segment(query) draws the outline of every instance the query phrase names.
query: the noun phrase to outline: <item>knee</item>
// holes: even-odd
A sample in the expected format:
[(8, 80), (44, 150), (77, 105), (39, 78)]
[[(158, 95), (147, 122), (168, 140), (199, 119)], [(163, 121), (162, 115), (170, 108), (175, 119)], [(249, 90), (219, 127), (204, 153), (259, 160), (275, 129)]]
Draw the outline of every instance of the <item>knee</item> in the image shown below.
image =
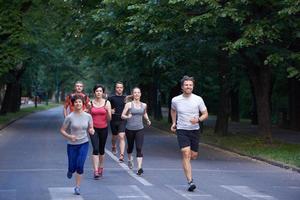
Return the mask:
[(99, 155), (99, 149), (95, 149), (97, 148), (93, 149), (93, 155)]
[(81, 175), (81, 173), (82, 175), (84, 171), (83, 168), (78, 168), (76, 171), (76, 173)]
[(191, 155), (190, 151), (183, 151), (182, 153), (183, 159), (191, 159)]
[(104, 149), (99, 152), (100, 155), (104, 155), (105, 154), (105, 150)]
[(142, 149), (141, 148), (137, 148), (137, 157), (143, 157)]
[(121, 140), (125, 140), (125, 135), (123, 134), (121, 135), (120, 133), (119, 138)]

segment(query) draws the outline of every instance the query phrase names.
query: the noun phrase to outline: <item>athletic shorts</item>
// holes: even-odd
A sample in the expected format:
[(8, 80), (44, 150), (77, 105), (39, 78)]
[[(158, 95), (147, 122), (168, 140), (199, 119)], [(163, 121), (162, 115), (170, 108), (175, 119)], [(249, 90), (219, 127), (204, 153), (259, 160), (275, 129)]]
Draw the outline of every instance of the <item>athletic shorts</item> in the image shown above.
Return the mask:
[(191, 150), (195, 152), (198, 152), (199, 142), (200, 138), (200, 134), (199, 130), (185, 130), (179, 129), (176, 131), (177, 137), (177, 138), (180, 149), (190, 146)]
[(112, 120), (110, 123), (111, 129), (113, 135), (118, 135), (118, 133), (123, 132), (125, 132), (125, 120), (117, 121)]

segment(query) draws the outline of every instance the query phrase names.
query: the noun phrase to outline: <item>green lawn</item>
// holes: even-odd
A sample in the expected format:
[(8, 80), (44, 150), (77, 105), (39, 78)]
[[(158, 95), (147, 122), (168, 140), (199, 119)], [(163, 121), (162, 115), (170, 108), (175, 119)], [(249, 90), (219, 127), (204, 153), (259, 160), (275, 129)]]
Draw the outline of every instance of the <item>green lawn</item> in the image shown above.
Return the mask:
[(61, 104), (49, 103), (48, 105), (42, 104), (38, 104), (37, 108), (33, 107), (35, 106), (31, 107), (21, 108), (19, 112), (13, 113), (8, 113), (5, 115), (0, 115), (0, 125), (6, 124), (7, 123), (11, 121), (19, 118), (31, 113), (38, 111), (46, 110), (51, 108), (59, 106)]
[[(277, 161), (285, 164), (293, 166), (300, 167), (300, 144), (293, 144), (285, 143), (280, 141), (274, 140), (272, 144), (267, 144), (263, 141), (262, 137), (245, 135), (241, 133), (237, 134), (231, 134), (227, 136), (220, 136), (213, 133), (213, 129), (209, 128), (206, 128), (201, 136), (201, 141), (205, 143), (215, 145), (222, 148), (222, 147), (242, 154), (261, 158), (273, 161)], [(161, 121), (153, 121), (153, 126), (159, 128), (163, 130), (169, 131), (170, 125), (165, 119)]]

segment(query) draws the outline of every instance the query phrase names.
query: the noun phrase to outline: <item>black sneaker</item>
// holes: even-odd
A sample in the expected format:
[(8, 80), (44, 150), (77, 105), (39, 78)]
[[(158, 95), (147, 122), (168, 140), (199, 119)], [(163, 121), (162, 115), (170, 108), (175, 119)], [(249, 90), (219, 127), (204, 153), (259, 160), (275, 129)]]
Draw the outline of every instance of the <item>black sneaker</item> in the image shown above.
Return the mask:
[(139, 176), (143, 174), (143, 172), (144, 172), (142, 168), (140, 168), (139, 170), (138, 168), (137, 175), (139, 175)]
[(188, 184), (188, 190), (189, 192), (193, 192), (196, 188), (196, 185), (192, 182), (194, 181), (190, 181)]

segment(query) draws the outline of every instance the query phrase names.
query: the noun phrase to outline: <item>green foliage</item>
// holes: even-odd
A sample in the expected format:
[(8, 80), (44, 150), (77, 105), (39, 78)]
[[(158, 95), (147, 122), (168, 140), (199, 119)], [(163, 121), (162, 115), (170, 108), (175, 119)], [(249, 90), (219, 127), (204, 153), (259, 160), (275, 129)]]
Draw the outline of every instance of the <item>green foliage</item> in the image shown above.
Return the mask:
[(24, 26), (23, 21), (24, 13), (22, 10), (22, 1), (9, 1), (11, 2), (4, 1), (0, 1), (0, 22), (1, 26), (0, 27), (0, 61), (1, 65), (0, 70), (0, 78), (10, 70), (14, 68), (25, 60), (28, 59), (28, 55), (26, 51), (24, 51), (24, 47), (25, 47), (32, 42), (32, 38)]

